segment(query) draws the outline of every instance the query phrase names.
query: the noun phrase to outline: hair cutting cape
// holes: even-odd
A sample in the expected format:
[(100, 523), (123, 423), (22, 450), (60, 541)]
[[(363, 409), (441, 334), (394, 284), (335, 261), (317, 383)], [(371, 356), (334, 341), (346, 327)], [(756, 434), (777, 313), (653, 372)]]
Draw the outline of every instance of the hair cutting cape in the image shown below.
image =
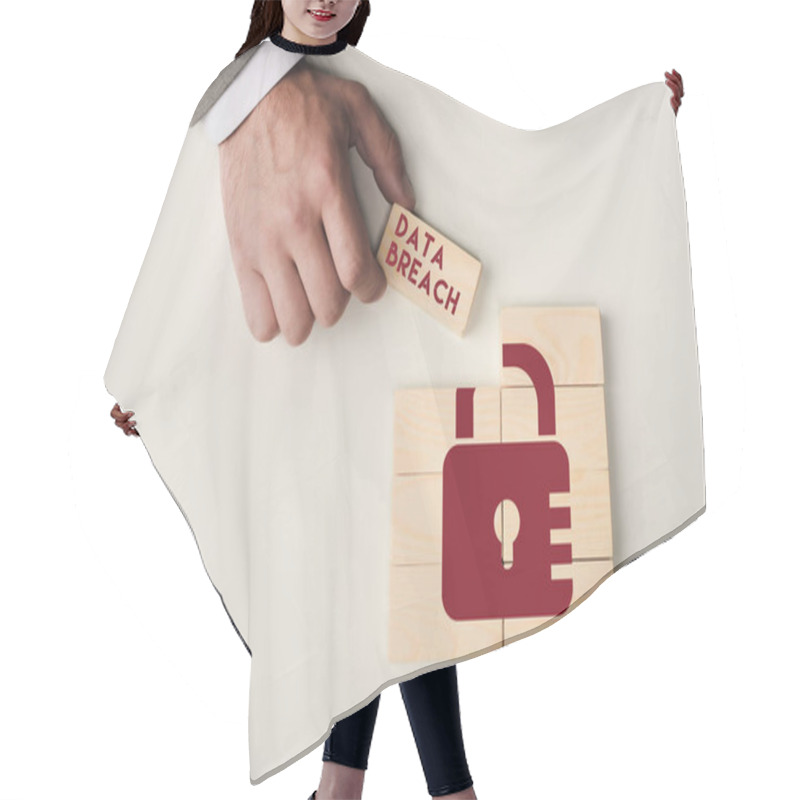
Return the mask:
[[(250, 780), (257, 784), (322, 744), (334, 723), (359, 709), (392, 684), (494, 650), (559, 620), (613, 572), (695, 520), (706, 508), (699, 376), (684, 191), (670, 91), (661, 81), (633, 89), (556, 126), (532, 132), (503, 125), (417, 80), (382, 65), (351, 46), (320, 52), (287, 48), (272, 37), (227, 65), (204, 95), (188, 129), (160, 215), (105, 371), (105, 387), (124, 409), (134, 409), (142, 443), (193, 532), (207, 573), (252, 658), (249, 714)], [(417, 200), (413, 213), (480, 262), (481, 272), (468, 322), (461, 336), (391, 285), (376, 303), (350, 302), (338, 323), (328, 329), (316, 324), (304, 344), (291, 347), (282, 335), (264, 344), (255, 340), (246, 323), (224, 220), (218, 147), (283, 76), (302, 59), (315, 68), (363, 83), (398, 135)], [(375, 253), (391, 209), (354, 147), (349, 153), (356, 191)]]

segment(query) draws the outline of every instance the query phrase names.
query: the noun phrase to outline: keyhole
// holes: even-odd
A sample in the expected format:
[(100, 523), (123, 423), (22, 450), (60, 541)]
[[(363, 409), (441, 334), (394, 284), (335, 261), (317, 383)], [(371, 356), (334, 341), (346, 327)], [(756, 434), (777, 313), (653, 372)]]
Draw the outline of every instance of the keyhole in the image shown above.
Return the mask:
[(494, 531), (496, 536), (501, 543), (502, 560), (505, 569), (510, 569), (513, 565), (513, 553), (514, 543), (519, 534), (520, 526), (519, 510), (513, 500), (506, 498), (497, 505), (494, 516)]

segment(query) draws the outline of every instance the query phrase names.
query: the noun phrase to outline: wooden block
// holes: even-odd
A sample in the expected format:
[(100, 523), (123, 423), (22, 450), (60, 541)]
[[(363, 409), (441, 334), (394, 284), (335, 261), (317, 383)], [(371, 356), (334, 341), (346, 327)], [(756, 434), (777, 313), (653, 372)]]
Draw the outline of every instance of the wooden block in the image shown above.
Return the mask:
[[(597, 560), (575, 561), (570, 564), (552, 564), (551, 569), (551, 576), (553, 580), (569, 578), (573, 579), (573, 594), (570, 608), (575, 605), (601, 581), (613, 571), (613, 559), (608, 559)], [(555, 617), (526, 617), (504, 618), (503, 623), (503, 644), (507, 645), (513, 640), (529, 634), (556, 618), (564, 616), (560, 614)]]
[(391, 563), (401, 565), (442, 563), (442, 547), (443, 489), (441, 472), (393, 476), (392, 505)]
[(467, 621), (455, 621), (448, 616), (442, 603), (441, 564), (430, 565), (390, 566), (388, 658), (390, 662), (439, 661), (470, 655), (482, 650), (500, 648), (503, 642), (503, 623), (502, 619)]
[(555, 440), (561, 443), (567, 451), (571, 469), (582, 470), (608, 470), (608, 465), (604, 391), (602, 386), (563, 386), (555, 388), (556, 435), (539, 437), (538, 432), (538, 407), (536, 389), (529, 387), (501, 388), (502, 430), (502, 441), (536, 441)]
[[(454, 388), (397, 389), (394, 396), (394, 463), (391, 548), (389, 658), (396, 662), (444, 661), (495, 648), (533, 632), (563, 616), (468, 620), (454, 620), (446, 613), (442, 600), (442, 464), (449, 448), (458, 443), (557, 441), (565, 447), (569, 461), (571, 491), (550, 494), (550, 506), (570, 508), (569, 528), (554, 528), (550, 533), (551, 544), (570, 544), (572, 562), (549, 566), (553, 580), (573, 580), (571, 608), (613, 571), (613, 547), (599, 312), (593, 308), (559, 309), (511, 309), (503, 309), (503, 342), (527, 342), (537, 347), (549, 364), (555, 379), (555, 435), (539, 436), (537, 394), (526, 373), (510, 367), (503, 380), (515, 371), (525, 379), (518, 385), (474, 388), (469, 395)], [(521, 531), (518, 507), (507, 499), (495, 508), (494, 525), (499, 551), (508, 565), (513, 554), (513, 537), (505, 531)], [(458, 417), (472, 422), (470, 435), (462, 429), (456, 438), (456, 409), (467, 397), (469, 413)]]
[[(598, 385), (604, 382), (600, 312), (597, 307), (505, 307), (500, 312), (501, 343), (526, 343), (535, 347), (545, 359), (551, 371), (555, 386), (580, 385)], [(502, 367), (501, 386), (530, 386), (531, 382), (526, 372), (517, 367)]]
[(432, 389), (397, 389), (394, 394), (394, 463), (393, 470), (395, 474), (442, 472), (444, 457), (451, 446), (457, 442), (471, 441), (475, 442), (500, 441), (500, 387), (477, 387), (472, 398), (473, 412), (473, 437), (469, 439), (456, 439), (456, 388)]
[(481, 263), (448, 238), (428, 225), (410, 211), (394, 202), (376, 257), (386, 273), (387, 283), (458, 335), (463, 335), (473, 302), (481, 270)]
[(570, 469), (570, 493), (550, 493), (550, 504), (552, 508), (569, 506), (571, 528), (565, 529), (554, 528), (551, 532), (551, 540), (552, 544), (571, 543), (572, 559), (604, 559), (613, 558), (613, 545), (610, 498), (609, 475), (608, 470), (574, 470)]
[[(550, 494), (550, 508), (570, 508), (570, 528), (551, 528), (549, 541), (553, 544), (571, 544), (571, 559), (600, 559), (613, 558), (613, 544), (608, 470), (576, 470), (570, 472), (570, 492), (554, 492)], [(510, 566), (513, 562), (513, 543), (523, 534), (518, 507), (508, 499), (498, 506), (495, 517), (495, 529), (501, 542), (504, 563)]]

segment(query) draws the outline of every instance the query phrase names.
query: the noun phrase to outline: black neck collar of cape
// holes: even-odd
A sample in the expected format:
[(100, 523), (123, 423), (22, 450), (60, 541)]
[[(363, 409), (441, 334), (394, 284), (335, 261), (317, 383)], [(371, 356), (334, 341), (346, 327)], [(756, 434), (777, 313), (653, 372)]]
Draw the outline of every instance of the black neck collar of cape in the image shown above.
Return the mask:
[(339, 38), (333, 42), (321, 45), (310, 45), (297, 43), (282, 36), (279, 32), (275, 32), (269, 37), (273, 44), (287, 51), (306, 54), (321, 55), (333, 54), (340, 52), (346, 48), (348, 43), (345, 38)]

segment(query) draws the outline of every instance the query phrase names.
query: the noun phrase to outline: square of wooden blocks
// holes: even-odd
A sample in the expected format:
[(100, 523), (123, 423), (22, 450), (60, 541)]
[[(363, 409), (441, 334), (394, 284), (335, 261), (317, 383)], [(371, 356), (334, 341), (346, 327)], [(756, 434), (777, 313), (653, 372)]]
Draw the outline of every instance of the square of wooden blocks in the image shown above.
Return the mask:
[[(613, 571), (613, 546), (599, 310), (595, 308), (541, 308), (511, 307), (501, 310), (501, 343), (528, 345), (536, 350), (550, 370), (555, 407), (555, 434), (539, 435), (539, 396), (529, 374), (518, 366), (502, 366), (500, 387), (476, 387), (471, 395), (472, 437), (460, 439), (456, 434), (457, 389), (404, 389), (395, 391), (394, 463), (390, 579), (389, 659), (395, 662), (451, 659), (503, 645), (539, 629), (567, 610), (555, 615), (455, 619), (446, 612), (442, 594), (443, 568), (443, 463), (448, 452), (455, 444), (530, 442), (532, 448), (545, 441), (559, 442), (568, 457), (569, 491), (550, 493), (550, 508), (569, 508), (569, 527), (550, 529), (550, 544), (570, 546), (570, 562), (549, 564), (551, 581), (572, 580), (572, 607)], [(527, 531), (513, 502), (506, 499), (498, 507), (488, 536), (496, 538), (496, 556), (510, 567), (514, 540)]]

